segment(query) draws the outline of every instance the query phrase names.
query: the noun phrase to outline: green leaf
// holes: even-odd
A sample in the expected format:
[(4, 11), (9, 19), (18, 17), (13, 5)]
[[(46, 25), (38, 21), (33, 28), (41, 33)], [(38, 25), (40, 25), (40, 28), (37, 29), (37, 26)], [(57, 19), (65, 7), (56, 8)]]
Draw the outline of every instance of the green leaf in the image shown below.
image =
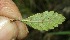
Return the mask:
[(47, 31), (51, 29), (54, 29), (54, 27), (58, 27), (58, 24), (62, 24), (62, 23), (65, 19), (65, 17), (60, 14), (56, 13), (58, 12), (50, 11), (51, 12), (46, 11), (42, 13), (38, 13), (34, 15), (22, 20), (22, 21), (31, 27), (35, 29), (37, 29), (41, 31)]

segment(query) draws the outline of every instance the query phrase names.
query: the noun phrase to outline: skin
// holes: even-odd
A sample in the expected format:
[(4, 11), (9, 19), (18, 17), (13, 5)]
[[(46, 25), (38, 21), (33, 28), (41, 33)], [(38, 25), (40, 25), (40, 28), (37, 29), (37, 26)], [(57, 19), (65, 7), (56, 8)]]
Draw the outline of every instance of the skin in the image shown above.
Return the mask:
[[(21, 19), (22, 21), (22, 17), (15, 3), (11, 0), (0, 0), (0, 40), (13, 40), (18, 39), (19, 40), (23, 39), (27, 36), (28, 32), (28, 31), (27, 27), (24, 23), (20, 22)], [(14, 20), (15, 20), (15, 21), (14, 22)], [(18, 21), (18, 20), (19, 20), (19, 21)]]
[[(28, 31), (26, 25), (19, 21), (16, 21), (16, 23), (18, 27), (18, 32), (19, 30), (18, 37), (16, 38), (21, 39), (26, 37), (28, 33), (27, 34)], [(24, 35), (24, 36), (23, 37), (23, 35)]]
[(17, 7), (13, 1), (11, 0), (0, 0), (0, 15), (4, 16), (17, 20), (21, 20), (22, 18), (22, 17)]
[(15, 23), (10, 21), (8, 18), (1, 16), (0, 17), (0, 40), (11, 40), (13, 37), (14, 39), (18, 36), (15, 34), (19, 33), (17, 31), (17, 27)]

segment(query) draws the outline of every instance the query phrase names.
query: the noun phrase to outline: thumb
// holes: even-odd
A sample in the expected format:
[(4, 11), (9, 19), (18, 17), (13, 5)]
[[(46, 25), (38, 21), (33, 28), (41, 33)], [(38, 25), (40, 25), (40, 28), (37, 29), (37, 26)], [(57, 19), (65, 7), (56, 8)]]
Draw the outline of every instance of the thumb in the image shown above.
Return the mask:
[(15, 39), (15, 38), (17, 35), (16, 36), (17, 32), (17, 27), (15, 23), (11, 22), (10, 21), (8, 18), (1, 16), (0, 17), (0, 40), (8, 40)]

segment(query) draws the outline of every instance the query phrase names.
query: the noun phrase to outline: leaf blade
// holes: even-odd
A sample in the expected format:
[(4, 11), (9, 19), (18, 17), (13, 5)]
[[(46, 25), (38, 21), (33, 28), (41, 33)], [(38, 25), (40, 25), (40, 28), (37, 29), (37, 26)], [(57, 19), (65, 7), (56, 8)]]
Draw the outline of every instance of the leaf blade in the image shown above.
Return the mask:
[(46, 31), (51, 30), (49, 29), (54, 29), (54, 27), (58, 27), (58, 24), (62, 24), (62, 23), (65, 19), (65, 17), (60, 14), (56, 13), (58, 12), (50, 11), (51, 12), (46, 11), (42, 13), (38, 13), (25, 19), (25, 20), (29, 20), (28, 21), (24, 21), (23, 19), (23, 22), (35, 29), (37, 29), (41, 31), (45, 30)]

